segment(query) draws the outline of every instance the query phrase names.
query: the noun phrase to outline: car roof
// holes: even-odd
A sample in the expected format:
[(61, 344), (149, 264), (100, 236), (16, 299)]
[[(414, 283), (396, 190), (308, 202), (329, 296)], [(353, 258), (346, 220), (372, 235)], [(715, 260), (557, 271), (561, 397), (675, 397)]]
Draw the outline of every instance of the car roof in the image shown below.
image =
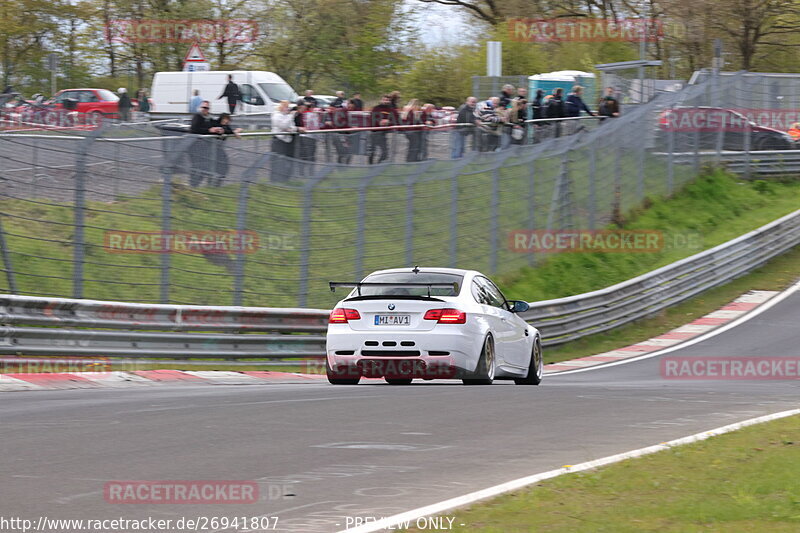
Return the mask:
[[(418, 267), (420, 273), (438, 273), (458, 275), (464, 276), (471, 275), (483, 275), (476, 271), (452, 268), (436, 267)], [(368, 275), (394, 273), (407, 273), (412, 272), (412, 267), (406, 267), (404, 268), (398, 268), (375, 271)]]

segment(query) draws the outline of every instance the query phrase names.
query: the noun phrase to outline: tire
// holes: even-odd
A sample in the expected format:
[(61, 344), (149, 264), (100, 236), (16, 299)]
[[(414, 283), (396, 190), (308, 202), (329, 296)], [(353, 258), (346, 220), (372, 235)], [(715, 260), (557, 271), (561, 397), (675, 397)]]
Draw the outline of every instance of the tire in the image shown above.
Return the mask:
[(102, 112), (95, 110), (88, 114), (89, 121), (89, 125), (99, 127), (102, 123), (104, 119), (104, 116)]
[(409, 378), (384, 378), (387, 383), (391, 385), (408, 385), (412, 383), (413, 379)]
[(475, 372), (468, 378), (461, 379), (464, 385), (489, 385), (493, 382), (495, 374), (495, 365), (496, 364), (494, 343), (490, 334), (485, 339), (481, 353)]
[(355, 376), (347, 375), (347, 377), (343, 377), (342, 374), (337, 373), (332, 369), (330, 367), (326, 357), (326, 372), (327, 378), (330, 384), (337, 385), (357, 385), (361, 379), (361, 375)]
[(524, 378), (515, 378), (514, 380), (516, 385), (538, 385), (542, 382), (543, 366), (543, 359), (541, 345), (539, 337), (535, 337), (529, 365), (528, 375)]

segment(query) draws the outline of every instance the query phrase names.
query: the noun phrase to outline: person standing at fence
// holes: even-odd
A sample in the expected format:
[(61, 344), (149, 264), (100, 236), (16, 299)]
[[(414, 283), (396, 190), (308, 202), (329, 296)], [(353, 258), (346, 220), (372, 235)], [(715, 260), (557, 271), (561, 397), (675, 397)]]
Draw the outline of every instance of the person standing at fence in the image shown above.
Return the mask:
[(598, 103), (598, 115), (605, 117), (619, 117), (620, 113), (620, 106), (616, 97), (614, 96), (615, 92), (612, 86), (605, 89), (605, 95), (601, 97)]
[[(353, 110), (353, 100), (346, 102), (346, 107), (331, 107), (327, 112), (325, 127), (326, 129), (345, 130), (349, 128), (348, 113)], [(349, 133), (341, 132), (330, 133), (334, 147), (337, 153), (337, 163), (342, 164), (349, 164), (352, 158), (352, 152)]]
[(336, 91), (336, 98), (331, 102), (330, 107), (337, 108), (342, 108), (346, 107), (346, 102), (345, 95), (344, 91)]
[(193, 89), (193, 96), (190, 101), (189, 110), (190, 113), (195, 113), (199, 112), (200, 106), (203, 101), (203, 99), (198, 89)]
[(479, 124), (475, 114), (475, 110), (478, 99), (473, 96), (469, 96), (462, 105), (458, 108), (456, 120), (456, 126), (451, 134), (452, 144), (451, 159), (457, 159), (463, 157), (467, 136), (475, 136), (475, 127)]
[[(316, 153), (316, 138), (306, 133), (310, 130), (319, 130), (320, 126), (318, 116), (310, 104), (303, 99), (297, 102), (294, 118), (296, 127), (299, 134), (295, 142), (295, 148), (294, 157), (302, 161), (314, 162)], [(312, 165), (305, 163), (299, 163), (298, 167), (303, 175), (310, 173), (312, 169)]]
[(130, 114), (132, 106), (131, 100), (127, 93), (127, 88), (119, 88), (118, 91), (119, 98), (118, 105), (118, 113), (119, 119), (123, 122), (130, 122)]
[(515, 87), (510, 84), (505, 84), (502, 89), (501, 93), (499, 97), (499, 109), (505, 109), (509, 107), (514, 96)]
[[(553, 93), (547, 100), (545, 110), (546, 114), (546, 118), (560, 119), (565, 117), (565, 113), (563, 95), (563, 88), (556, 88)], [(560, 137), (562, 129), (561, 120), (556, 120), (549, 124), (553, 126), (553, 137)]]
[(142, 121), (149, 121), (149, 116), (151, 109), (151, 102), (148, 93), (148, 89), (140, 89), (137, 94), (138, 106), (138, 112)]
[(289, 158), (293, 151), (293, 146), (296, 136), (293, 134), (297, 131), (294, 114), (290, 109), (288, 100), (281, 100), (276, 110), (271, 119), (272, 133), (277, 134), (272, 137), (272, 152), (275, 154), (272, 160), (272, 181), (282, 183), (289, 180), (291, 169), (291, 161)]
[(517, 145), (524, 144), (525, 138), (525, 124), (524, 120), (525, 104), (525, 100), (516, 98), (512, 102), (511, 107), (506, 112), (506, 123), (504, 127), (503, 139), (504, 143), (503, 148), (507, 148), (513, 144)]
[(227, 154), (222, 143), (226, 138), (226, 136), (234, 136), (240, 139), (241, 128), (232, 129), (231, 124), (231, 116), (227, 113), (222, 113), (217, 120), (212, 121), (212, 128), (218, 137), (217, 139), (211, 138), (212, 145), (211, 153), (213, 160), (211, 163), (212, 170), (211, 171), (212, 175), (209, 179), (209, 184), (215, 187), (220, 187), (228, 172), (229, 166)]
[(234, 114), (238, 103), (241, 99), (241, 93), (238, 85), (233, 80), (233, 76), (229, 74), (228, 77), (228, 81), (222, 93), (218, 98), (218, 99), (226, 98), (228, 105), (230, 114)]
[[(404, 128), (402, 132), (408, 140), (408, 149), (406, 159), (407, 162), (413, 162), (420, 161), (422, 150), (421, 146), (422, 140), (422, 128)], [(403, 109), (401, 116), (401, 124), (404, 126), (418, 126), (422, 124), (422, 111), (418, 99), (411, 99)]]
[(196, 138), (188, 149), (188, 153), (190, 165), (189, 180), (192, 187), (200, 186), (204, 178), (212, 179), (215, 164), (213, 139), (204, 136), (210, 135), (222, 135), (224, 131), (214, 120), (210, 113), (210, 102), (202, 101), (198, 112), (192, 118), (190, 129), (191, 134), (203, 136)]
[(476, 106), (475, 114), (479, 122), (479, 150), (483, 152), (496, 151), (499, 145), (502, 124), (505, 120), (499, 111), (500, 101), (500, 97), (493, 97), (485, 101), (479, 102)]
[(361, 98), (361, 93), (357, 92), (356, 92), (352, 94), (351, 100), (353, 103), (354, 108), (353, 111), (363, 111), (364, 106), (363, 101)]
[(317, 100), (313, 95), (313, 91), (309, 89), (305, 91), (305, 96), (301, 99), (304, 101), (308, 108), (312, 110), (317, 108), (318, 104)]
[[(381, 97), (380, 103), (374, 107), (370, 113), (370, 127), (385, 127), (396, 126), (400, 124), (400, 117), (397, 111), (391, 104), (391, 98), (387, 93)], [(388, 130), (371, 131), (368, 153), (368, 163), (373, 165), (376, 150), (380, 148), (381, 154), (378, 163), (385, 161), (388, 157), (388, 147), (387, 142)]]
[(431, 128), (436, 125), (436, 119), (434, 115), (436, 108), (433, 103), (427, 103), (422, 106), (421, 113), (422, 111), (421, 121), (424, 127), (422, 131), (422, 136), (420, 150), (420, 160), (428, 160), (428, 148), (430, 135), (433, 130)]
[(545, 93), (543, 89), (537, 89), (536, 94), (532, 102), (532, 119), (540, 119), (544, 118), (544, 103)]

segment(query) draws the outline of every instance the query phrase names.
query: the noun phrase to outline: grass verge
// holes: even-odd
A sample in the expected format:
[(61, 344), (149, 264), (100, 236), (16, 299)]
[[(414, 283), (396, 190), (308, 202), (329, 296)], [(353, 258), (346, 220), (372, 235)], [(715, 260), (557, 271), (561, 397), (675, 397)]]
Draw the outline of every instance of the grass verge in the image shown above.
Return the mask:
[(656, 531), (660, 533), (710, 532), (789, 533), (800, 531), (800, 428), (800, 416), (794, 416), (754, 426), (699, 442), (594, 470), (567, 475), (540, 483), (534, 488), (523, 490), (451, 513), (455, 518), (453, 531), (480, 533), (568, 532), (602, 532), (625, 533)]

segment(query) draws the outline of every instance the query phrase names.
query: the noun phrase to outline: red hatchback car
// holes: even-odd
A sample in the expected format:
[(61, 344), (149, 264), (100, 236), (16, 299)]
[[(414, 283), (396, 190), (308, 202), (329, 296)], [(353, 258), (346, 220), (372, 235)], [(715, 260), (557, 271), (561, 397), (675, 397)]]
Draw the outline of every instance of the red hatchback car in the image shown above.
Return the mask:
[(67, 99), (71, 99), (77, 102), (74, 110), (81, 113), (85, 113), (94, 118), (118, 118), (118, 105), (119, 97), (111, 91), (104, 89), (82, 88), (80, 89), (67, 89), (58, 92), (50, 102), (58, 108), (64, 108), (64, 104)]

